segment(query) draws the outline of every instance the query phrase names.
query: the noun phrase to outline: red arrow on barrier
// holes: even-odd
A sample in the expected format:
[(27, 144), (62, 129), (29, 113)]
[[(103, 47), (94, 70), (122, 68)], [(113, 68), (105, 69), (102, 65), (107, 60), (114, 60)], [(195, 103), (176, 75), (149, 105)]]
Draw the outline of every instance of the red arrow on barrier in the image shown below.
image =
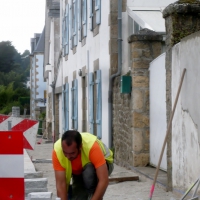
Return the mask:
[[(30, 129), (31, 128), (36, 124), (39, 122), (35, 120), (24, 119), (20, 118), (19, 119), (23, 120), (21, 121), (17, 124), (14, 126), (13, 126), (11, 130), (14, 131), (22, 131), (23, 133)], [(1, 125), (1, 122), (2, 124), (5, 120), (9, 120), (8, 118), (10, 117), (12, 121), (12, 117), (13, 119), (14, 117), (7, 115), (0, 115), (0, 132), (1, 130), (4, 131), (5, 129), (5, 124), (3, 128)], [(27, 149), (33, 150), (33, 148), (30, 143), (23, 134), (23, 146), (26, 150)], [(6, 129), (7, 131), (7, 126)], [(36, 136), (36, 133), (35, 134)]]

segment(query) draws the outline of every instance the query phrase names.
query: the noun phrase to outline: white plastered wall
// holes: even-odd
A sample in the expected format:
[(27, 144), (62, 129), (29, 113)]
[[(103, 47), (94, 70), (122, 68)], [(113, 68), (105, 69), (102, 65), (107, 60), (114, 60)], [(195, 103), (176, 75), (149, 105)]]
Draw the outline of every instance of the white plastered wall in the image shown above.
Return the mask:
[[(149, 72), (150, 70), (150, 164), (157, 167), (166, 133), (167, 128), (166, 109), (166, 80), (165, 59), (165, 52), (151, 62), (150, 65)], [(165, 148), (160, 166), (161, 169), (166, 171), (167, 169), (167, 163), (166, 146)]]
[[(64, 85), (65, 77), (68, 77), (69, 89), (70, 90), (69, 95), (69, 117), (70, 119), (69, 124), (69, 128), (71, 128), (71, 90), (73, 78), (73, 72), (76, 71), (76, 77), (78, 80), (78, 129), (81, 133), (82, 123), (82, 89), (81, 78), (78, 74), (78, 70), (85, 66), (87, 70), (87, 74), (90, 72), (94, 72), (93, 62), (99, 58), (99, 69), (101, 70), (102, 80), (102, 141), (108, 145), (108, 91), (109, 79), (110, 57), (109, 50), (110, 28), (108, 22), (109, 11), (110, 1), (104, 1), (101, 5), (102, 14), (101, 19), (101, 24), (99, 28), (99, 33), (94, 37), (92, 32), (90, 31), (89, 26), (90, 21), (89, 14), (89, 9), (87, 13), (87, 18), (88, 22), (87, 31), (86, 43), (83, 47), (79, 41), (76, 50), (75, 55), (71, 49), (69, 51), (68, 59), (66, 62), (64, 56), (62, 60), (62, 65), (59, 66), (63, 68), (59, 70), (58, 79), (62, 79), (62, 81), (58, 80), (57, 82), (61, 84), (55, 86), (59, 86)], [(63, 10), (64, 1), (61, 1), (61, 10)], [(90, 9), (89, 1), (87, 1), (87, 7)], [(86, 76), (87, 82), (87, 87), (88, 85), (88, 76)], [(88, 87), (87, 88), (87, 101), (88, 99)], [(60, 21), (62, 25), (62, 18), (61, 16)], [(60, 41), (61, 43), (62, 38), (60, 36)], [(88, 108), (88, 101), (87, 103), (87, 110)], [(87, 120), (89, 118), (87, 114)]]
[[(46, 90), (46, 83), (44, 82), (43, 75), (43, 64), (44, 58), (43, 54), (39, 54), (35, 56), (36, 58), (36, 66), (39, 66), (36, 69), (36, 77), (37, 81), (36, 83), (38, 87), (36, 90), (36, 92), (39, 94), (36, 94), (36, 99), (44, 99), (44, 90)], [(41, 107), (45, 107), (45, 106), (44, 102), (39, 102), (38, 101), (37, 106)]]
[(172, 154), (173, 186), (176, 188), (182, 188), (187, 189), (193, 183), (194, 183), (199, 176), (200, 172), (200, 144), (199, 134), (200, 116), (200, 93), (199, 89), (200, 81), (200, 56), (199, 52), (200, 42), (200, 33), (198, 32), (184, 39), (178, 44), (173, 48), (172, 55), (172, 106), (174, 103), (180, 80), (183, 69), (186, 68), (186, 72), (182, 88), (172, 124)]

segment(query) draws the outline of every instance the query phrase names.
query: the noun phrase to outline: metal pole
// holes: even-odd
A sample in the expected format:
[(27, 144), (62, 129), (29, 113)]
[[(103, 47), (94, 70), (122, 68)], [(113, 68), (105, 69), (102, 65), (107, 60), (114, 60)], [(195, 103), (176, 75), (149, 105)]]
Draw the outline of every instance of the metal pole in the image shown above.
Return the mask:
[(26, 117), (26, 113), (27, 109), (25, 107), (24, 112), (24, 119)]
[(12, 129), (12, 121), (8, 121), (8, 131)]
[(55, 142), (55, 85), (53, 85), (52, 90), (52, 102), (53, 106), (52, 104), (53, 108), (53, 117), (52, 115), (53, 121), (53, 131), (52, 129), (53, 135), (53, 145)]

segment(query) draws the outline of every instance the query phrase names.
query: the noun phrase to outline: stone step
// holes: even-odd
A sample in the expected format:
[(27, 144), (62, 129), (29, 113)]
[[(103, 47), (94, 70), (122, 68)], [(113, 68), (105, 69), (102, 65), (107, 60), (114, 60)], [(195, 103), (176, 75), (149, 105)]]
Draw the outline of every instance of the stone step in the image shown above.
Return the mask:
[(28, 194), (28, 199), (26, 200), (40, 200), (38, 199), (45, 200), (52, 200), (52, 197), (53, 193), (51, 192), (33, 192)]
[(44, 192), (48, 192), (48, 188), (28, 188), (30, 189), (25, 189), (25, 197), (27, 197), (29, 193), (33, 193), (33, 192), (37, 193)]
[(24, 173), (24, 179), (32, 179), (39, 178), (43, 178), (43, 172), (41, 171), (36, 171), (38, 172), (28, 173)]
[(26, 195), (32, 192), (46, 192), (48, 191), (47, 186), (48, 181), (47, 178), (36, 178), (32, 179), (25, 179), (25, 195), (28, 196)]

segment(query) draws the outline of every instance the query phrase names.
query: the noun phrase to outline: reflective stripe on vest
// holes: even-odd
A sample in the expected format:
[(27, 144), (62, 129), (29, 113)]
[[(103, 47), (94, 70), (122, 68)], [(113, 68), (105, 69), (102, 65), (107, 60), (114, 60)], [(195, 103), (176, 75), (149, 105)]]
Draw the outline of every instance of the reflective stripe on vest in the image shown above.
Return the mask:
[[(110, 163), (114, 162), (113, 161), (112, 153), (101, 141), (97, 139), (97, 137), (89, 133), (84, 132), (86, 133), (81, 133), (82, 139), (81, 158), (82, 163), (82, 167), (83, 167), (88, 163), (90, 162), (89, 157), (89, 153), (95, 141), (97, 141), (101, 148), (103, 152), (105, 159)], [(54, 145), (54, 149), (56, 153), (58, 159), (62, 167), (66, 169), (66, 179), (68, 186), (70, 183), (70, 181), (72, 173), (72, 168), (71, 163), (68, 159), (64, 154), (62, 150), (61, 141), (61, 139), (59, 139)]]

